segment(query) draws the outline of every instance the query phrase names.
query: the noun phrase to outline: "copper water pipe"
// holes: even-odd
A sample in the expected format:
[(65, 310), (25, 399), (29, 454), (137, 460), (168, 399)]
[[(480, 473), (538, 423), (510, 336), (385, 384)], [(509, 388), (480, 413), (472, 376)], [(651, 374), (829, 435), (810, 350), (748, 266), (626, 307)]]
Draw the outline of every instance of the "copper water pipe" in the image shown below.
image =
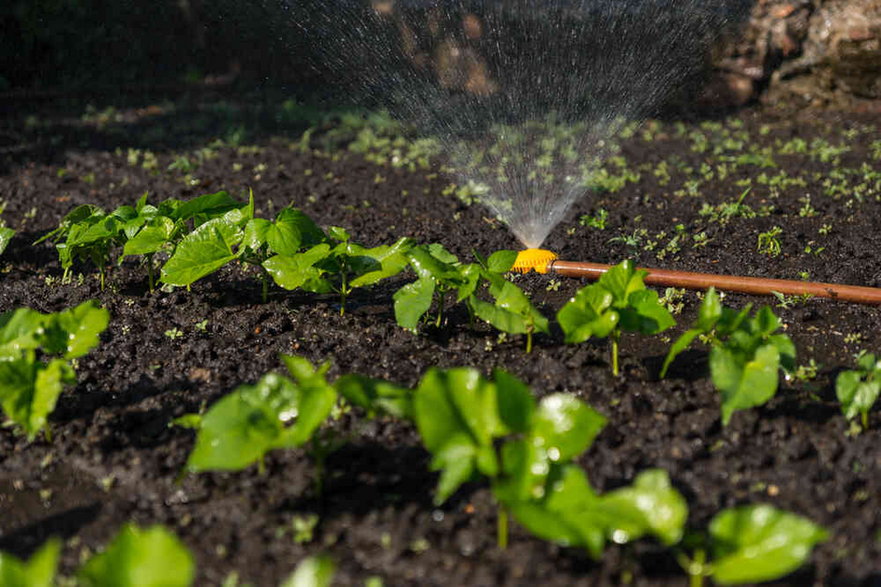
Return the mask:
[[(881, 288), (802, 281), (700, 273), (650, 268), (641, 268), (648, 272), (643, 282), (649, 285), (695, 289), (707, 289), (712, 286), (722, 290), (758, 295), (771, 295), (775, 292), (786, 295), (807, 295), (857, 303), (881, 305)], [(548, 271), (564, 276), (597, 279), (613, 266), (607, 264), (553, 260), (548, 263)]]

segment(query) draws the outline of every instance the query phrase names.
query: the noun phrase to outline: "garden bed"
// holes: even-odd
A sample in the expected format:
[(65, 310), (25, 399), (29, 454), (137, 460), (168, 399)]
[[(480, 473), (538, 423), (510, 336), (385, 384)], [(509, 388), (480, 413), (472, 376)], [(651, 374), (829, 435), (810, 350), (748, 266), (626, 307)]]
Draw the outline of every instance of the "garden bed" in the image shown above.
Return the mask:
[[(271, 288), (264, 304), (257, 273), (231, 265), (185, 289), (149, 293), (144, 270), (131, 261), (109, 269), (103, 292), (91, 265), (75, 265), (71, 283), (62, 283), (57, 254), (51, 244), (31, 245), (77, 205), (96, 204), (107, 210), (134, 202), (146, 191), (152, 199), (188, 198), (223, 189), (244, 200), (252, 188), (257, 209), (266, 218), (291, 203), (323, 225), (343, 226), (357, 242), (373, 247), (406, 236), (423, 243), (439, 242), (462, 259), (518, 246), (508, 231), (480, 205), (467, 205), (447, 187), (456, 180), (431, 167), (411, 170), (375, 163), (375, 153), (301, 149), (294, 134), (171, 149), (131, 150), (162, 130), (147, 120), (113, 117), (98, 124), (93, 117), (56, 122), (57, 147), (34, 122), (7, 121), (9, 141), (41, 157), (9, 159), (0, 180), (4, 222), (18, 232), (0, 258), (0, 312), (26, 306), (49, 313), (95, 298), (112, 316), (100, 346), (77, 362), (77, 384), (63, 394), (50, 420), (52, 438), (28, 442), (8, 428), (0, 431), (0, 549), (26, 557), (53, 534), (65, 538), (62, 569), (70, 573), (85, 552), (102, 546), (127, 521), (168, 525), (196, 555), (199, 585), (219, 585), (231, 572), (256, 585), (276, 585), (307, 555), (325, 553), (336, 561), (339, 584), (359, 584), (376, 575), (388, 585), (591, 584), (682, 584), (684, 577), (673, 553), (649, 539), (607, 548), (601, 560), (535, 538), (514, 523), (508, 549), (496, 547), (496, 508), (486, 484), (468, 483), (441, 507), (431, 502), (436, 479), (414, 426), (348, 409), (328, 425), (346, 441), (327, 460), (322, 492), (313, 491), (314, 464), (302, 449), (271, 452), (263, 472), (182, 474), (195, 434), (169, 423), (280, 367), (280, 352), (333, 363), (331, 375), (357, 373), (414, 387), (428, 367), (472, 366), (486, 374), (501, 367), (527, 382), (537, 395), (573, 393), (609, 419), (606, 427), (579, 461), (594, 487), (605, 492), (630, 483), (645, 468), (663, 468), (689, 504), (689, 528), (700, 529), (725, 506), (766, 503), (808, 518), (831, 532), (807, 565), (784, 581), (794, 584), (870, 584), (881, 580), (881, 421), (875, 411), (860, 434), (843, 416), (835, 395), (835, 376), (855, 366), (854, 353), (881, 351), (881, 309), (816, 299), (725, 296), (726, 306), (771, 304), (797, 348), (799, 370), (766, 406), (735, 413), (727, 427), (720, 425), (719, 396), (708, 376), (707, 351), (701, 344), (679, 357), (663, 381), (658, 374), (671, 341), (694, 320), (701, 300), (693, 293), (661, 291), (679, 325), (659, 336), (623, 335), (620, 378), (611, 376), (606, 341), (566, 345), (558, 327), (536, 336), (532, 354), (525, 354), (523, 336), (502, 334), (455, 306), (440, 328), (426, 323), (416, 335), (396, 325), (391, 295), (411, 278), (400, 276), (353, 294), (341, 317), (337, 297)], [(615, 263), (629, 257), (641, 266), (881, 286), (881, 171), (881, 119), (870, 115), (757, 111), (718, 121), (650, 122), (626, 140), (598, 191), (582, 199), (544, 245), (565, 259)], [(576, 280), (533, 273), (513, 278), (549, 318), (583, 285)], [(294, 521), (317, 515), (314, 532), (295, 536)]]

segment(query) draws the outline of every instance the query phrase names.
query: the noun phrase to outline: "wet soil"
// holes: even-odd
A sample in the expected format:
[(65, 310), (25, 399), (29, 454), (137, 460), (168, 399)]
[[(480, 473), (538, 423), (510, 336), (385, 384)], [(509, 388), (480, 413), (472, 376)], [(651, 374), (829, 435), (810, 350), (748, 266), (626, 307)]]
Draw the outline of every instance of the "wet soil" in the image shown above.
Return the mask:
[[(432, 169), (411, 172), (375, 165), (352, 153), (302, 153), (289, 146), (296, 136), (255, 136), (256, 149), (223, 145), (191, 172), (166, 169), (180, 154), (162, 144), (160, 123), (120, 121), (89, 129), (41, 111), (45, 125), (26, 124), (19, 108), (5, 119), (6, 144), (0, 195), (7, 205), (2, 219), (18, 233), (0, 259), (0, 311), (26, 306), (53, 312), (94, 297), (113, 315), (101, 345), (77, 364), (77, 385), (65, 391), (51, 420), (52, 438), (28, 443), (8, 428), (0, 430), (0, 549), (26, 557), (51, 535), (64, 537), (63, 571), (72, 572), (83, 553), (100, 547), (127, 521), (168, 524), (193, 551), (199, 567), (198, 585), (219, 585), (231, 572), (256, 585), (276, 585), (307, 555), (326, 552), (337, 562), (340, 585), (359, 585), (374, 575), (389, 585), (684, 585), (674, 554), (649, 541), (608, 549), (600, 560), (541, 541), (514, 526), (507, 551), (495, 546), (495, 510), (486, 485), (468, 484), (441, 508), (431, 505), (435, 477), (413, 427), (390, 420), (370, 420), (354, 409), (329, 424), (346, 442), (328, 459), (321, 493), (315, 491), (316, 466), (303, 450), (279, 451), (268, 456), (265, 472), (179, 476), (194, 440), (193, 433), (168, 423), (279, 367), (278, 353), (298, 353), (316, 362), (333, 360), (332, 375), (355, 372), (412, 385), (429, 366), (473, 366), (487, 373), (500, 366), (527, 381), (538, 396), (559, 391), (577, 394), (610, 420), (580, 463), (598, 490), (618, 488), (646, 468), (663, 467), (689, 502), (689, 527), (700, 530), (721, 507), (764, 502), (806, 516), (830, 529), (831, 537), (786, 584), (881, 584), (881, 416), (874, 410), (868, 431), (852, 436), (835, 400), (834, 379), (859, 349), (881, 351), (881, 309), (821, 300), (789, 300), (789, 307), (776, 307), (797, 347), (799, 365), (818, 364), (816, 376), (784, 381), (777, 396), (764, 407), (735, 414), (727, 429), (719, 423), (719, 398), (708, 377), (705, 348), (685, 352), (664, 381), (657, 375), (669, 342), (694, 318), (700, 299), (692, 292), (682, 296), (677, 328), (659, 337), (623, 337), (621, 377), (611, 377), (605, 341), (567, 346), (558, 331), (537, 337), (532, 355), (523, 354), (524, 340), (469, 323), (462, 309), (452, 309), (444, 325), (413, 334), (396, 326), (390, 297), (405, 277), (356, 294), (342, 317), (333, 297), (272, 290), (268, 302), (261, 303), (259, 280), (240, 267), (229, 267), (186, 290), (147, 293), (145, 271), (131, 263), (109, 269), (108, 288), (101, 292), (93, 267), (78, 267), (72, 284), (63, 284), (54, 248), (30, 245), (75, 205), (89, 203), (109, 208), (134, 201), (147, 190), (153, 199), (184, 198), (222, 189), (238, 195), (253, 187), (259, 211), (266, 216), (292, 202), (324, 225), (344, 225), (358, 242), (373, 246), (404, 236), (442, 244), (462, 258), (518, 245), (487, 211), (442, 194), (451, 180)], [(699, 208), (734, 200), (744, 191), (743, 178), (777, 170), (748, 165), (703, 184), (698, 195), (677, 195), (689, 172), (707, 159), (670, 122), (624, 142), (623, 155), (631, 167), (645, 165), (640, 180), (616, 192), (585, 197), (545, 243), (565, 259), (616, 262), (628, 256), (645, 266), (798, 279), (806, 271), (811, 279), (881, 287), (881, 205), (876, 196), (825, 195), (823, 183), (836, 168), (881, 167), (870, 144), (881, 139), (881, 120), (866, 115), (761, 111), (737, 116), (754, 140), (770, 145), (778, 138), (821, 139), (851, 148), (831, 163), (802, 153), (776, 156), (778, 168), (807, 178), (806, 184), (773, 190), (757, 185), (744, 201), (755, 209), (773, 205), (767, 216), (710, 223)], [(581, 284), (577, 280), (532, 274), (516, 278), (550, 316)], [(783, 229), (778, 257), (757, 252), (757, 236), (777, 225)], [(292, 522), (311, 514), (319, 517), (312, 537), (295, 541)], [(158, 165), (148, 170), (125, 149), (135, 146), (154, 147)], [(649, 169), (663, 160), (684, 162), (668, 184)], [(581, 226), (577, 219), (603, 208), (609, 212), (605, 230)], [(678, 251), (661, 252), (680, 223), (690, 239)], [(731, 294), (727, 304), (778, 304), (778, 300)], [(638, 245), (620, 239), (645, 229)], [(800, 214), (807, 194), (815, 214)], [(705, 232), (709, 244), (693, 246), (698, 233)]]

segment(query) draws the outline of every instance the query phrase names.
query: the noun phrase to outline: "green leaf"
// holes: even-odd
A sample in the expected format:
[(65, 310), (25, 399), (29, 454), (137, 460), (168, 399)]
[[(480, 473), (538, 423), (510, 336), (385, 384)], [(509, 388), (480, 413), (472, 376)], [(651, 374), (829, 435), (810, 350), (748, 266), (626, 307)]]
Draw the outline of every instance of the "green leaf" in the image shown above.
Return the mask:
[(66, 334), (64, 357), (68, 359), (81, 357), (85, 355), (100, 343), (100, 334), (107, 328), (110, 318), (109, 312), (105, 309), (98, 306), (94, 299), (84, 302), (72, 309), (61, 312), (56, 315), (57, 324)]
[(207, 220), (218, 218), (231, 210), (242, 208), (244, 204), (234, 199), (226, 191), (221, 191), (216, 193), (203, 195), (184, 202), (179, 203), (168, 215), (174, 220), (187, 220), (199, 216)]
[(266, 241), (271, 251), (277, 254), (284, 255), (292, 255), (298, 253), (303, 243), (303, 239), (300, 230), (300, 225), (297, 212), (290, 208), (286, 208), (280, 211), (266, 233)]
[[(523, 333), (531, 331), (549, 332), (548, 321), (531, 302), (527, 295), (516, 285), (498, 276), (491, 276), (490, 281), (490, 294), (496, 301), (491, 311), (485, 303), (478, 303), (474, 305), (475, 313), (498, 329), (513, 334)], [(481, 302), (475, 298), (471, 299), (476, 302)]]
[(116, 587), (187, 587), (193, 584), (195, 573), (195, 567), (192, 555), (176, 536), (164, 528), (158, 525), (142, 529), (130, 523), (124, 527), (104, 551), (88, 560), (78, 573), (78, 578), (85, 586), (102, 587), (112, 585)]
[(212, 273), (236, 258), (237, 254), (233, 250), (242, 240), (243, 232), (235, 225), (222, 218), (217, 218), (206, 222), (182, 239), (174, 253), (162, 268), (162, 281), (171, 285), (186, 286)]
[(670, 348), (663, 364), (660, 374), (661, 379), (665, 377), (669, 367), (678, 355), (687, 349), (694, 340), (704, 332), (700, 329), (694, 328), (686, 331), (678, 338)]
[(565, 343), (570, 344), (584, 342), (593, 336), (604, 338), (617, 328), (620, 317), (618, 312), (611, 309), (613, 295), (603, 287), (594, 284), (580, 289), (573, 298), (560, 309), (557, 314), (557, 320), (565, 334)]
[(723, 584), (736, 584), (768, 581), (780, 578), (795, 570), (806, 561), (815, 545), (826, 540), (828, 536), (826, 531), (805, 518), (764, 505), (755, 505), (724, 510), (714, 517), (710, 524), (709, 532), (713, 542), (714, 560), (712, 564), (714, 581)]
[(388, 246), (382, 246), (364, 250), (363, 255), (375, 261), (380, 267), (374, 269), (375, 265), (367, 272), (360, 275), (350, 281), (350, 286), (354, 288), (367, 286), (398, 274), (404, 270), (409, 262), (406, 254), (413, 246), (413, 241), (407, 237), (399, 239), (395, 244)]
[(175, 223), (169, 218), (161, 216), (155, 218), (145, 225), (132, 237), (125, 242), (121, 259), (131, 255), (143, 255), (155, 253), (161, 250), (170, 241), (175, 229)]
[(620, 328), (625, 331), (636, 332), (644, 334), (656, 334), (676, 324), (670, 312), (658, 300), (658, 294), (653, 290), (643, 289), (630, 294), (627, 305), (620, 310)]
[(870, 410), (881, 393), (881, 382), (875, 380), (863, 381), (863, 372), (857, 371), (843, 371), (836, 377), (836, 394), (841, 405), (844, 416), (849, 420), (854, 418), (860, 414), (867, 414)]
[(599, 279), (597, 284), (611, 293), (613, 297), (613, 305), (616, 307), (625, 307), (632, 293), (645, 289), (643, 278), (648, 273), (644, 270), (636, 270), (631, 260), (626, 260), (606, 271)]
[[(416, 246), (411, 249), (408, 254), (412, 268), (420, 279), (432, 279), (455, 286), (458, 284), (459, 272), (458, 268), (451, 263), (444, 262), (436, 257), (430, 252), (429, 247), (421, 246)], [(444, 258), (449, 258), (456, 259), (451, 255), (448, 257), (444, 256)]]
[(486, 262), (486, 266), (487, 270), (493, 273), (504, 273), (510, 271), (513, 266), (518, 254), (518, 251), (508, 250), (499, 250), (490, 255)]
[(327, 242), (327, 236), (311, 218), (301, 211), (290, 207), (289, 211), (284, 213), (284, 222), (295, 227), (300, 234), (300, 247), (312, 247)]
[(0, 226), (0, 256), (4, 252), (12, 238), (16, 234), (14, 230), (7, 227)]
[(702, 333), (707, 333), (712, 330), (721, 318), (723, 313), (721, 299), (713, 286), (706, 293), (699, 309), (697, 322), (694, 327)]
[(39, 550), (33, 554), (26, 563), (9, 554), (0, 552), (0, 585), (7, 587), (53, 587), (56, 582), (57, 569), (62, 546), (61, 539), (53, 538), (45, 542)]
[(395, 317), (399, 326), (409, 329), (416, 329), (422, 316), (430, 309), (435, 289), (435, 281), (428, 276), (406, 285), (396, 291), (393, 296)]
[(243, 230), (243, 237), (241, 242), (241, 246), (255, 252), (259, 251), (266, 243), (267, 239), (267, 234), (272, 226), (272, 222), (262, 218), (253, 218), (247, 222)]
[(75, 383), (75, 375), (65, 360), (54, 359), (45, 365), (36, 361), (34, 357), (34, 351), (28, 350), (19, 359), (0, 361), (0, 402), (7, 417), (22, 429), (30, 442), (45, 427), (48, 416), (52, 412), (65, 384)]
[(490, 476), (496, 475), (498, 464), (495, 458), (492, 442), (495, 437), (505, 431), (498, 414), (495, 386), (483, 378), (476, 370), (463, 368), (445, 370), (431, 369), (423, 377), (413, 396), (413, 408), (414, 420), (426, 448), (433, 456), (432, 469), (443, 471), (435, 500), (439, 504), (452, 494), (476, 469)]
[(710, 368), (713, 384), (722, 392), (722, 417), (723, 425), (727, 425), (734, 411), (746, 409), (764, 404), (775, 395), (778, 384), (778, 371), (780, 364), (780, 353), (774, 345), (767, 344), (758, 348), (752, 357), (739, 358), (735, 352), (727, 347), (717, 346), (712, 349), (710, 355)]
[(596, 497), (583, 471), (575, 465), (567, 465), (554, 471), (548, 479), (545, 499), (539, 501), (531, 500), (506, 504), (514, 517), (521, 525), (533, 534), (543, 539), (553, 541), (564, 546), (585, 548), (592, 557), (597, 558), (601, 555), (605, 542), (605, 530), (596, 514)]
[(531, 428), (536, 408), (536, 401), (527, 385), (512, 375), (501, 369), (496, 369), (493, 373), (493, 378), (495, 382), (499, 417), (510, 433), (525, 433)]
[(332, 560), (329, 557), (323, 556), (305, 558), (298, 566), (296, 570), (282, 583), (281, 587), (329, 587), (331, 586), (336, 567)]
[(344, 229), (340, 227), (334, 226), (330, 226), (327, 230), (328, 235), (331, 239), (344, 243), (348, 243), (351, 237), (349, 233)]
[[(270, 373), (254, 386), (239, 386), (236, 390), (219, 400), (203, 415), (194, 448), (187, 461), (187, 469), (192, 472), (211, 470), (241, 470), (260, 460), (273, 446), (282, 433), (283, 424), (279, 414), (286, 409), (295, 409), (296, 391), (290, 380)], [(277, 396), (272, 402), (271, 395)]]
[(43, 329), (50, 320), (48, 316), (28, 308), (22, 308), (0, 315), (0, 359), (7, 357), (13, 358), (18, 356), (21, 350), (36, 349), (40, 347)]
[(311, 364), (305, 358), (282, 355), (282, 359), (290, 371), (298, 380), (299, 391), (295, 409), (290, 409), (279, 414), (279, 418), (283, 421), (296, 417), (295, 422), (285, 430), (281, 438), (274, 443), (274, 447), (296, 447), (305, 444), (330, 414), (337, 400), (337, 391), (326, 381), (325, 374), (330, 366), (329, 362), (308, 374), (302, 367), (304, 361), (311, 370)]
[(322, 278), (323, 271), (314, 265), (327, 258), (330, 253), (330, 246), (326, 244), (319, 244), (302, 253), (291, 255), (276, 255), (263, 262), (263, 266), (272, 277), (276, 284), (285, 289), (292, 290), (301, 288), (320, 293), (324, 293), (331, 290), (330, 285), (326, 280)]
[(383, 380), (374, 379), (355, 374), (349, 374), (338, 378), (334, 383), (334, 387), (348, 402), (361, 408), (372, 414), (378, 411), (383, 412), (395, 417), (407, 419), (412, 419), (412, 390), (400, 387)]
[(534, 418), (532, 435), (538, 443), (546, 449), (552, 462), (565, 462), (578, 456), (587, 449), (606, 424), (606, 418), (572, 395), (558, 393), (544, 397), (540, 402)]
[(639, 474), (631, 486), (618, 489), (610, 492), (600, 498), (602, 514), (607, 521), (608, 536), (615, 542), (621, 544), (629, 542), (647, 534), (653, 534), (667, 547), (681, 541), (688, 512), (687, 504), (682, 495), (671, 486), (667, 472), (659, 469), (652, 469)]

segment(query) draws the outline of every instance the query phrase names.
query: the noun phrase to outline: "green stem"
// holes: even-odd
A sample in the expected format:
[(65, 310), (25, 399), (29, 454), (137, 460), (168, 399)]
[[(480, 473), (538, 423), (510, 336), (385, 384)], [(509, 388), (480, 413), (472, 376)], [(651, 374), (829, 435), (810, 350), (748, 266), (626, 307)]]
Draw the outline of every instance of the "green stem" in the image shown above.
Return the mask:
[(101, 291), (104, 291), (105, 287), (105, 271), (103, 267), (103, 266), (99, 269), (100, 279), (100, 287)]
[(868, 410), (861, 412), (862, 427), (864, 431), (869, 429), (868, 428)]
[(706, 561), (706, 553), (703, 549), (699, 549), (694, 553), (693, 566), (690, 573), (689, 587), (703, 587), (704, 578), (706, 571), (705, 565)]
[(148, 285), (150, 293), (153, 293), (155, 288), (154, 274), (153, 259), (153, 254), (147, 254), (146, 257), (147, 268), (148, 278)]
[(509, 528), (508, 517), (508, 513), (506, 507), (499, 505), (497, 512), (497, 547), (501, 550), (506, 550), (508, 543)]
[(268, 288), (269, 284), (268, 273), (261, 265), (261, 273), (262, 289), (261, 293), (262, 301), (265, 304), (268, 300)]
[(340, 297), (341, 299), (340, 316), (344, 316), (347, 294), (347, 280), (346, 269), (345, 265), (342, 265), (341, 270), (341, 280)]
[(528, 354), (532, 352), (532, 347), (533, 337), (532, 339), (533, 334), (531, 330), (529, 330), (526, 334), (527, 339), (526, 340), (526, 348), (525, 352)]
[(611, 339), (611, 349), (612, 371), (614, 376), (619, 376), (618, 351), (618, 338), (617, 334), (613, 333)]
[(436, 327), (441, 328), (443, 321), (443, 316), (445, 301), (445, 292), (440, 292), (438, 300), (438, 307), (436, 323)]

